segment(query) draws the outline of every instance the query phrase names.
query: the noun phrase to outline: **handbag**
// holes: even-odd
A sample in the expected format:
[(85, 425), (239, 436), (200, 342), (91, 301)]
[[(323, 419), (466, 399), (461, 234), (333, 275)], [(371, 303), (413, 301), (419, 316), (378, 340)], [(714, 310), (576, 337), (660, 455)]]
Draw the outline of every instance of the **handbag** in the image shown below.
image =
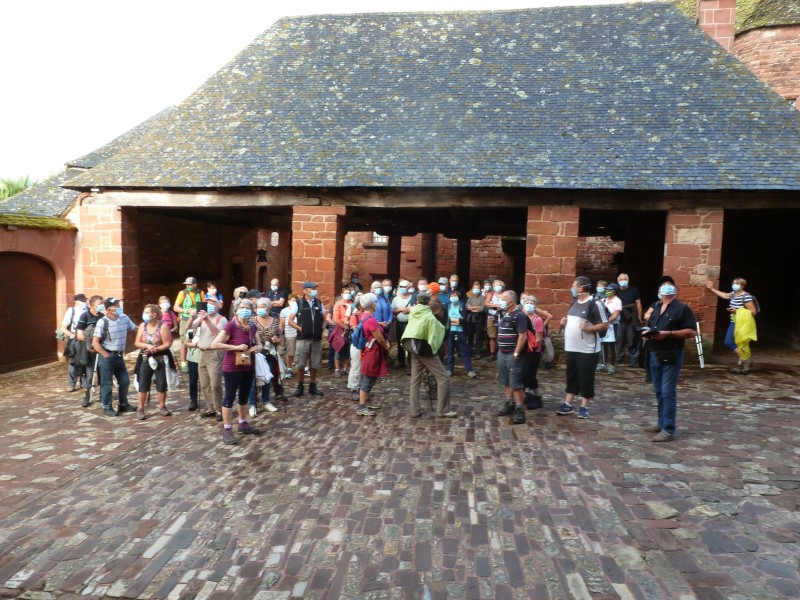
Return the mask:
[(555, 355), (555, 350), (552, 342), (549, 336), (543, 338), (543, 351), (542, 358), (543, 362), (548, 363), (553, 362)]
[(251, 355), (247, 352), (241, 351), (236, 351), (235, 356), (235, 366), (252, 366), (252, 359)]

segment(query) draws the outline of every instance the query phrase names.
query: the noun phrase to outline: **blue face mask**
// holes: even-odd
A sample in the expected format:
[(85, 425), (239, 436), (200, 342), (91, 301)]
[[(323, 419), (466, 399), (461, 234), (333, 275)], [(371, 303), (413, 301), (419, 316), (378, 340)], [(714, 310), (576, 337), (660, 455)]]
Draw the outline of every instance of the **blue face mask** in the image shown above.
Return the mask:
[(260, 317), (266, 317), (268, 312), (266, 308), (257, 308), (257, 315)]
[(376, 288), (373, 292), (375, 295), (380, 296), (383, 294), (383, 289), (381, 288)]
[(457, 281), (450, 281), (450, 287), (451, 289), (455, 289), (457, 287), (458, 283)]
[(535, 305), (532, 303), (527, 303), (524, 305), (524, 309), (526, 313), (533, 313), (535, 310)]
[(142, 321), (146, 323), (150, 322), (152, 317), (151, 318), (151, 314), (148, 312), (142, 314)]
[(97, 306), (96, 305), (95, 310), (99, 313), (103, 313), (105, 312), (105, 308), (104, 304), (101, 304)]
[(359, 279), (357, 277), (353, 277), (351, 280), (352, 283), (357, 284), (359, 283)]
[(450, 304), (455, 306), (459, 305), (460, 301), (458, 297), (451, 297), (450, 300)]
[(503, 291), (503, 286), (497, 285), (496, 284), (493, 288), (496, 293), (499, 293)]
[(206, 309), (207, 314), (215, 314), (216, 310), (216, 306), (214, 304), (210, 304), (210, 302), (207, 306), (207, 311)]
[(391, 293), (392, 287), (390, 286), (384, 286), (383, 289), (386, 294), (387, 294)]
[(731, 287), (732, 291), (735, 292), (739, 291), (741, 289), (741, 285), (739, 284), (734, 283)]
[(606, 287), (600, 286), (596, 288), (596, 291), (601, 294), (605, 292), (605, 288)]
[(674, 286), (670, 284), (665, 284), (660, 288), (660, 292), (662, 296), (674, 295), (676, 291), (675, 286)]
[(408, 288), (406, 287), (399, 287), (398, 290), (399, 294), (404, 295), (406, 295), (408, 292)]
[(278, 290), (278, 286), (274, 285), (270, 287), (273, 292)]
[(624, 280), (619, 282), (619, 286), (624, 289), (628, 287), (629, 283), (627, 280)]
[(342, 299), (346, 301), (349, 301), (351, 298), (351, 294), (349, 293), (343, 293), (342, 295)]
[(572, 296), (574, 299), (577, 298), (578, 294), (577, 290), (575, 288), (571, 288), (571, 292)]
[(318, 292), (316, 289), (312, 289), (310, 292), (310, 296), (312, 299), (317, 297)]
[(501, 310), (506, 310), (508, 307), (508, 302), (504, 300), (501, 300), (499, 304), (500, 304)]
[(237, 310), (237, 316), (241, 319), (249, 319), (252, 315), (252, 311), (246, 308), (242, 308)]

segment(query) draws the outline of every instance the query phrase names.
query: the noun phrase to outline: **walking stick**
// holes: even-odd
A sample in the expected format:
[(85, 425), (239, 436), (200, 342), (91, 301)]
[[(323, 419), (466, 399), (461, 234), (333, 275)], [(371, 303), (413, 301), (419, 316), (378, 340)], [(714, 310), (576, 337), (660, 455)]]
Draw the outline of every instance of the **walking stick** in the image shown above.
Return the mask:
[(695, 339), (698, 355), (700, 367), (702, 370), (704, 367), (704, 355), (703, 351), (702, 338), (700, 332), (700, 326), (698, 321), (696, 324), (697, 335), (696, 333)]
[(91, 381), (90, 382), (90, 392), (89, 403), (91, 404), (93, 399), (93, 395), (95, 386), (95, 380), (98, 376), (98, 369), (99, 353), (96, 353), (95, 363)]

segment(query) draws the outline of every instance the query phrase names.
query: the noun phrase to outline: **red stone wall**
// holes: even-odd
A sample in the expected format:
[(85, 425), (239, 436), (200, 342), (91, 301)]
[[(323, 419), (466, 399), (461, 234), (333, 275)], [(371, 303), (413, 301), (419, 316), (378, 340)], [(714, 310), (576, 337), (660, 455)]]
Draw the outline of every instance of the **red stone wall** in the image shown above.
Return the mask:
[(736, 7), (736, 0), (699, 0), (698, 7), (698, 20), (701, 28), (727, 51), (732, 52), (733, 48)]
[(795, 101), (796, 108), (800, 109), (800, 25), (767, 27), (745, 32), (737, 36), (734, 43), (733, 50), (738, 59), (760, 79), (786, 99)]
[(618, 242), (607, 236), (578, 237), (577, 265), (576, 273), (590, 278), (594, 284), (599, 280), (615, 281), (618, 273), (618, 266), (615, 261), (615, 255), (624, 252), (625, 244), (623, 240)]
[(709, 343), (713, 342), (716, 320), (717, 296), (705, 288), (705, 282), (710, 279), (718, 290), (721, 258), (724, 212), (719, 210), (684, 209), (668, 211), (665, 241), (664, 273), (672, 276), (676, 283), (680, 300), (690, 305), (701, 324), (701, 332)]
[(513, 277), (513, 263), (510, 256), (503, 251), (502, 244), (502, 238), (498, 236), (489, 236), (480, 240), (474, 240), (472, 244), (470, 268), (471, 275), (470, 280), (466, 285), (470, 285), (474, 279), (482, 281), (492, 274), (511, 285)]
[(318, 284), (318, 293), (325, 305), (329, 305), (340, 290), (343, 276), (343, 259), (345, 234), (343, 218), (347, 211), (345, 207), (295, 206), (293, 210), (292, 229), (292, 289), (300, 293), (303, 281), (313, 281)]
[(578, 243), (579, 208), (574, 206), (530, 206), (528, 210), (526, 276), (525, 281), (525, 290), (534, 294), (542, 305), (550, 308), (550, 312), (558, 319), (565, 315), (571, 299), (569, 291), (575, 276), (577, 265)]

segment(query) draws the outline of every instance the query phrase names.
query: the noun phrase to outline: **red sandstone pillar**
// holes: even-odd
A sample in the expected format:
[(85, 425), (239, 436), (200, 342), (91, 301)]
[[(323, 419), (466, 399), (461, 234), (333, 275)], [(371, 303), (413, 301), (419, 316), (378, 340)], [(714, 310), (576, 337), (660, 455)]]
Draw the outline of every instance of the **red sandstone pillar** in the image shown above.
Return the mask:
[(672, 276), (676, 283), (680, 300), (690, 305), (700, 323), (702, 336), (708, 345), (712, 344), (716, 325), (717, 296), (705, 289), (705, 281), (712, 280), (715, 288), (719, 289), (724, 210), (681, 209), (668, 211), (665, 240), (665, 251), (663, 267), (664, 274)]
[(697, 20), (702, 29), (728, 52), (732, 52), (733, 48), (736, 13), (736, 0), (699, 0), (697, 8)]
[(525, 291), (532, 293), (536, 296), (542, 307), (550, 311), (557, 320), (566, 315), (566, 311), (571, 299), (569, 291), (575, 278), (578, 248), (579, 208), (574, 206), (529, 206), (528, 211), (526, 260)]
[(107, 297), (123, 298), (125, 313), (133, 315), (138, 314), (142, 308), (140, 289), (139, 251), (134, 209), (123, 208), (115, 206), (100, 206), (85, 202), (80, 209), (80, 226), (83, 281), (83, 291), (88, 297), (97, 294)]
[(292, 229), (292, 252), (291, 273), (292, 289), (295, 293), (302, 294), (302, 282), (313, 281), (318, 284), (318, 294), (327, 308), (339, 292), (342, 284), (345, 228), (344, 218), (346, 211), (346, 207), (295, 206), (293, 210)]

